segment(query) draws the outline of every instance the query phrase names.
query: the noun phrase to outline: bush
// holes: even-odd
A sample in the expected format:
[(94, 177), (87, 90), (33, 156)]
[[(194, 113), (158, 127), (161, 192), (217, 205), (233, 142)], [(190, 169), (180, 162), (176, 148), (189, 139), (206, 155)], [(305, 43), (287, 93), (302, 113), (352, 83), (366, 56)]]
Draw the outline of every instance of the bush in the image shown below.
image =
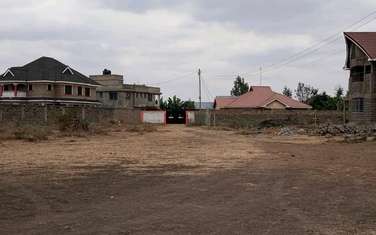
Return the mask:
[(61, 131), (68, 131), (72, 132), (83, 131), (89, 131), (89, 122), (86, 121), (79, 118), (74, 117), (73, 115), (65, 114), (61, 116), (60, 116), (58, 120), (58, 124), (60, 132)]
[(40, 141), (44, 140), (48, 140), (48, 136), (51, 134), (49, 130), (45, 127), (40, 127), (42, 126), (35, 127), (28, 126), (24, 127), (21, 127), (17, 128), (15, 132), (12, 134), (14, 134), (14, 138), (18, 140), (26, 140), (32, 142)]

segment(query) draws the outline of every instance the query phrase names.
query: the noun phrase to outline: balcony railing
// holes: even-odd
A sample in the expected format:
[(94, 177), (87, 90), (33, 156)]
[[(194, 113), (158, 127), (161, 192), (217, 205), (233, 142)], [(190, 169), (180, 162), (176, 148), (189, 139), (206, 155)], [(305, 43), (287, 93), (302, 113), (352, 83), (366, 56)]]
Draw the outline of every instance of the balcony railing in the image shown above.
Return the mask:
[(27, 93), (23, 91), (17, 91), (16, 95), (14, 91), (3, 91), (1, 97), (4, 98), (15, 98), (17, 97), (22, 98), (27, 96)]

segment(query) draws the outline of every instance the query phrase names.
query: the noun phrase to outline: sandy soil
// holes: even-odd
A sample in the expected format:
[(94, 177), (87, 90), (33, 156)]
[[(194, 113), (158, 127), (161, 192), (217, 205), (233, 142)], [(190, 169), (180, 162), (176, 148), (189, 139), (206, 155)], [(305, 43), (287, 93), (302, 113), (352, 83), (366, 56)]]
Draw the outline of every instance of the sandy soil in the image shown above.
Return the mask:
[(35, 143), (19, 141), (8, 141), (0, 143), (0, 234), (376, 234), (376, 143), (350, 144), (332, 143), (323, 138), (296, 136), (289, 137), (255, 136), (243, 136), (234, 132), (172, 126), (158, 128), (157, 132), (144, 133), (114, 132), (107, 136), (98, 136), (87, 138), (64, 138)]

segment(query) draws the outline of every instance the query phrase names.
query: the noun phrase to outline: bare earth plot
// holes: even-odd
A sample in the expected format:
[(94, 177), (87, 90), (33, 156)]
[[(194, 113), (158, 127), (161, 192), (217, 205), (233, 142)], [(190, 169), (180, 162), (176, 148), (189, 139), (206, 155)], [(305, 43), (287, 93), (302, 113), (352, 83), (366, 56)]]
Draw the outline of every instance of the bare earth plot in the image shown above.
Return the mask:
[(230, 132), (209, 130), (200, 128), (186, 128), (182, 126), (159, 127), (158, 132), (144, 133), (113, 132), (109, 135), (86, 138), (66, 138), (36, 143), (9, 141), (0, 143), (0, 234), (376, 234), (376, 143), (353, 144), (331, 143), (319, 138), (302, 137), (245, 136)]

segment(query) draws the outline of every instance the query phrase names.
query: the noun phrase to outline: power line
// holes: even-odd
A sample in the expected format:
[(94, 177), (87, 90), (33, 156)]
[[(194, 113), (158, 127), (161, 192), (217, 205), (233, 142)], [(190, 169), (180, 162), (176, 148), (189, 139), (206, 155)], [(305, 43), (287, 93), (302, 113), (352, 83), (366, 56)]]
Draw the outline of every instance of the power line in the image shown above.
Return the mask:
[(155, 83), (148, 83), (151, 85), (160, 85), (173, 82), (179, 81), (187, 78), (191, 76), (193, 76), (193, 72), (190, 72), (188, 75), (188, 73), (184, 75), (179, 76), (172, 79), (159, 82)]
[[(340, 31), (318, 42), (287, 58), (281, 61), (284, 63), (283, 61), (288, 61), (297, 57), (298, 57), (303, 54), (310, 53), (312, 52), (309, 50), (314, 50), (315, 52), (318, 48), (317, 47), (321, 48), (323, 45), (330, 44), (335, 41), (337, 40), (337, 38), (342, 36), (343, 31), (345, 31), (352, 28), (363, 21), (376, 14), (376, 10), (366, 16), (357, 21), (349, 26), (345, 27)], [(357, 27), (358, 28), (359, 28), (375, 20), (375, 18), (372, 18), (371, 20)], [(271, 64), (273, 65), (267, 67), (268, 69), (276, 66), (280, 64), (281, 63), (277, 63), (275, 64)]]
[(365, 25), (370, 23), (376, 19), (376, 18), (373, 18), (360, 25), (356, 27), (355, 26), (372, 16), (376, 14), (376, 10), (364, 17), (347, 27), (345, 27), (340, 31), (320, 41), (301, 51), (285, 59), (280, 62), (267, 67), (267, 69), (273, 68), (273, 67), (282, 65), (283, 66), (287, 64), (289, 64), (303, 57), (319, 50), (323, 47), (332, 43), (338, 40), (342, 35), (343, 31), (345, 31), (353, 28), (357, 29), (362, 27)]
[[(318, 51), (324, 47), (334, 43), (341, 38), (343, 31), (351, 30), (355, 30), (360, 28), (376, 20), (376, 17), (369, 19), (372, 16), (376, 14), (376, 10), (375, 10), (348, 26), (343, 28), (342, 30), (319, 41), (304, 49), (299, 52), (292, 55), (284, 59), (279, 62), (263, 68), (263, 73), (269, 73), (274, 71), (279, 70), (285, 66), (297, 61), (309, 55)], [(246, 75), (250, 76), (256, 76), (260, 74), (260, 71), (255, 71)], [(227, 76), (227, 75), (218, 75), (218, 77)], [(230, 76), (236, 76), (234, 72), (234, 75), (228, 75)]]
[[(318, 51), (324, 47), (333, 43), (340, 39), (340, 37), (336, 38), (334, 38), (334, 39), (326, 43), (326, 44), (314, 49), (309, 52), (291, 60), (287, 61), (282, 64), (278, 65), (276, 68), (267, 70), (263, 73), (268, 73), (277, 71), (284, 68), (284, 66), (288, 65), (301, 59), (305, 57)], [(357, 29), (362, 27), (370, 23), (375, 20), (376, 20), (376, 17), (375, 17), (361, 25), (356, 28)], [(321, 58), (320, 56), (318, 60), (322, 59)]]
[(202, 79), (203, 86), (205, 89), (207, 93), (207, 98), (210, 98), (208, 99), (213, 100), (214, 98), (214, 97), (208, 86), (208, 85), (205, 80), (206, 79)]

